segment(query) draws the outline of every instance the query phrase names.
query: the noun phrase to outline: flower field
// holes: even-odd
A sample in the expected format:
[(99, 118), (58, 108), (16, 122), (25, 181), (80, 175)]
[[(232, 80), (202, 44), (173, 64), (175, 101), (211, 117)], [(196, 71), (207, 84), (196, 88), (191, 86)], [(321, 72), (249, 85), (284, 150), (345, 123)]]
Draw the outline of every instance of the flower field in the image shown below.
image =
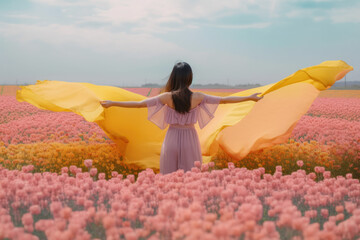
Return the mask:
[[(122, 153), (95, 123), (86, 122), (82, 117), (70, 112), (52, 112), (38, 109), (25, 102), (19, 103), (12, 94), (0, 94), (0, 239), (215, 239), (359, 239), (360, 233), (360, 91), (328, 90), (321, 92), (308, 111), (298, 122), (288, 142), (252, 153), (237, 163), (220, 151), (208, 164), (197, 164), (190, 172), (179, 171), (166, 175), (158, 174), (159, 169), (142, 169), (138, 166), (124, 164)], [(142, 95), (151, 95), (148, 90), (143, 90)]]

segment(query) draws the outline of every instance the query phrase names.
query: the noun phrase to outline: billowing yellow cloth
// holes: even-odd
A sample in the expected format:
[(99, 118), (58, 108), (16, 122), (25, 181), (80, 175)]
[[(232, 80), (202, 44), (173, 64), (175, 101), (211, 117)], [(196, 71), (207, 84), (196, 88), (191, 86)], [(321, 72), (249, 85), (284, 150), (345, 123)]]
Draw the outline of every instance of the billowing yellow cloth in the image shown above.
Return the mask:
[[(318, 65), (302, 69), (276, 83), (235, 93), (230, 96), (247, 96), (260, 91), (264, 97), (258, 102), (250, 101), (228, 104), (220, 104), (215, 113), (215, 117), (202, 129), (196, 126), (201, 144), (204, 163), (208, 162), (211, 156), (215, 154), (220, 147), (235, 159), (240, 160), (250, 152), (277, 144), (286, 142), (300, 117), (307, 112), (312, 103), (321, 91), (331, 87), (337, 81), (354, 68), (342, 61), (326, 61)], [(17, 92), (16, 97), (18, 101), (26, 101), (40, 108), (55, 111), (71, 111), (84, 117), (87, 121), (96, 122), (105, 132), (121, 149), (125, 154), (125, 162), (134, 163), (147, 168), (159, 168), (159, 162), (161, 146), (167, 130), (161, 130), (154, 124), (147, 120), (147, 108), (130, 108), (112, 107), (104, 109), (100, 104), (100, 100), (125, 101), (139, 101), (147, 98), (146, 97), (120, 88), (108, 86), (101, 86), (88, 83), (79, 83), (43, 80), (45, 81), (37, 81), (36, 85), (22, 86)]]

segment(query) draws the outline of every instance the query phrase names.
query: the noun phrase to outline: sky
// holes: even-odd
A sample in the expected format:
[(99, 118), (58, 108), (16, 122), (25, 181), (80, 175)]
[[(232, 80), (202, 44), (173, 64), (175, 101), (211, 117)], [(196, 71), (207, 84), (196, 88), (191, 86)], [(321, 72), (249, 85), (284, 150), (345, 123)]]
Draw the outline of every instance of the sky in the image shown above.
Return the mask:
[(161, 0), (0, 0), (0, 84), (35, 84), (36, 80), (55, 80), (73, 82), (87, 82), (100, 85), (109, 85), (122, 87), (137, 86), (147, 83), (165, 84), (175, 63), (182, 60), (190, 64), (194, 73), (193, 84), (259, 84), (263, 85), (277, 82), (300, 69), (318, 64), (327, 60), (343, 60), (355, 68), (347, 76), (347, 81), (360, 81), (360, 0), (181, 0), (177, 1)]

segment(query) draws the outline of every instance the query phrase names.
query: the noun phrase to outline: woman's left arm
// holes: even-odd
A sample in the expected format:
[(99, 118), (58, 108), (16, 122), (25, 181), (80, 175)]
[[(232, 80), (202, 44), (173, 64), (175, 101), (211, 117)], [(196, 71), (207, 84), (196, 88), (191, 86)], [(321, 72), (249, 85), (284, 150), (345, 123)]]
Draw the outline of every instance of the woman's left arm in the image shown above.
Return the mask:
[(100, 104), (105, 108), (111, 107), (113, 106), (129, 108), (140, 108), (147, 107), (148, 103), (154, 103), (154, 99), (155, 100), (158, 98), (163, 104), (165, 100), (166, 102), (166, 98), (170, 96), (172, 96), (167, 93), (162, 93), (162, 94), (149, 98), (147, 98), (141, 101), (100, 101)]
[(133, 108), (139, 108), (146, 107), (146, 100), (141, 100), (143, 101), (100, 101), (100, 104), (105, 108), (111, 107), (114, 106), (118, 107)]

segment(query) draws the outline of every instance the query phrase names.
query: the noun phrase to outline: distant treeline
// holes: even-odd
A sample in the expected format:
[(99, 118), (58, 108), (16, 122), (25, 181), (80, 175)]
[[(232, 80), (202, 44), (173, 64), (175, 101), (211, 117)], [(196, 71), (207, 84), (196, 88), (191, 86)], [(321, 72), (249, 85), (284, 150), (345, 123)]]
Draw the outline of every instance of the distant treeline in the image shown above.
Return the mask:
[(339, 82), (335, 82), (335, 84), (330, 88), (333, 89), (360, 89), (360, 82), (358, 81), (346, 81), (342, 80)]
[[(203, 89), (246, 89), (258, 87), (262, 86), (259, 84), (247, 84), (229, 85), (216, 83), (214, 84), (192, 84), (191, 86), (192, 88)], [(142, 84), (141, 87), (148, 88), (161, 88), (165, 86), (163, 85), (162, 85), (154, 83), (145, 83), (147, 84)]]
[[(254, 88), (262, 86), (263, 85), (257, 84), (243, 84), (231, 85), (215, 83), (216, 84), (194, 84), (193, 83), (192, 88), (196, 88), (200, 89), (204, 88), (205, 89), (247, 89)], [(330, 88), (333, 89), (340, 89), (344, 90), (346, 89), (351, 90), (360, 89), (360, 81), (346, 81), (342, 80), (339, 82), (335, 82), (335, 84)], [(141, 86), (141, 87), (148, 88), (161, 88), (164, 86), (156, 83), (147, 83), (142, 85)]]
[[(243, 84), (231, 85), (215, 83), (213, 84), (192, 84), (192, 88), (203, 89), (247, 89), (254, 88), (262, 86), (263, 85), (257, 84)], [(331, 88), (332, 89), (339, 89), (344, 90), (346, 89), (351, 90), (355, 90), (360, 89), (360, 81), (346, 81), (346, 85), (344, 80), (339, 81), (334, 84)], [(144, 88), (161, 88), (165, 86), (155, 83), (145, 83), (147, 84), (143, 84), (139, 87)], [(115, 87), (126, 88), (131, 88), (135, 87), (136, 88), (140, 86), (134, 86), (128, 85), (130, 86), (117, 86)], [(1, 84), (0, 82), (0, 86), (15, 86), (16, 84)], [(25, 84), (17, 84), (19, 86), (23, 86), (30, 85), (27, 83), (23, 83)]]

